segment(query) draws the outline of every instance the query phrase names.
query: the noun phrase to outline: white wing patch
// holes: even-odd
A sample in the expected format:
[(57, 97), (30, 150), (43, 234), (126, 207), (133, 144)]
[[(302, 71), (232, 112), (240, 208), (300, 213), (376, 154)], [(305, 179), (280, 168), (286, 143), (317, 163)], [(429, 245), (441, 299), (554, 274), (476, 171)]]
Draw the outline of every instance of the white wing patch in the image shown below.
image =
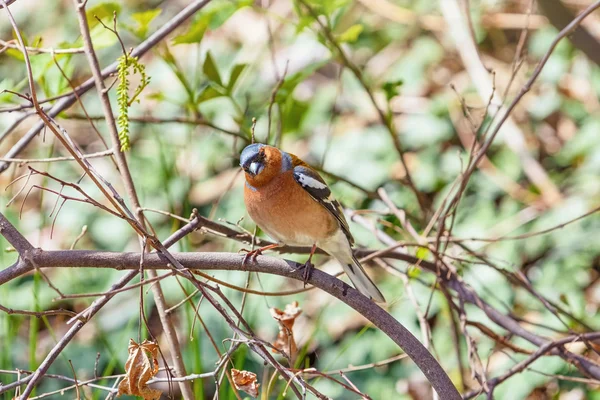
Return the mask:
[(308, 187), (319, 190), (327, 189), (327, 185), (307, 175), (303, 174), (297, 174), (298, 180), (300, 184), (304, 187)]
[(297, 166), (294, 170), (294, 178), (300, 185), (300, 186), (310, 194), (312, 198), (324, 207), (338, 220), (341, 229), (347, 238), (348, 242), (352, 245), (353, 239), (339, 203), (333, 196), (329, 188), (316, 171), (307, 168), (303, 166)]

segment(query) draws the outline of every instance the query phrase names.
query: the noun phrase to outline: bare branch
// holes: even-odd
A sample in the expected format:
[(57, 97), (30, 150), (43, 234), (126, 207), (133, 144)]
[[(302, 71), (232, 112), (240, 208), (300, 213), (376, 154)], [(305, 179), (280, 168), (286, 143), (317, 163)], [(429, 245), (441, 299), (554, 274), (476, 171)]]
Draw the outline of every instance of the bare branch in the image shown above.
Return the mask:
[(524, 172), (535, 185), (540, 189), (545, 200), (549, 204), (554, 204), (562, 199), (560, 193), (543, 168), (532, 156), (526, 147), (524, 135), (512, 118), (507, 115), (506, 109), (502, 106), (503, 102), (498, 93), (494, 91), (490, 75), (479, 56), (474, 39), (469, 31), (469, 25), (464, 20), (458, 0), (449, 0), (440, 2), (440, 6), (449, 30), (450, 36), (454, 38), (455, 45), (471, 78), (472, 83), (477, 89), (481, 98), (486, 99), (491, 98), (491, 103), (494, 107), (498, 107), (498, 112), (506, 115), (503, 132), (506, 136), (506, 144), (520, 157)]
[[(41, 54), (45, 53), (52, 54), (79, 54), (84, 52), (84, 48), (72, 48), (66, 49), (44, 48), (25, 46), (26, 50), (30, 53), (35, 54)], [(19, 45), (14, 41), (7, 41), (0, 39), (0, 46), (2, 46), (2, 49), (0, 49), (0, 53), (6, 48), (20, 50)]]
[[(130, 55), (134, 57), (141, 57), (151, 49), (195, 13), (211, 1), (209, 0), (195, 0), (176, 15), (169, 21), (160, 27), (155, 33), (151, 35), (143, 42), (133, 49)], [(40, 121), (25, 134), (6, 154), (4, 158), (13, 158), (17, 156), (45, 126), (44, 122)], [(77, 97), (72, 93), (60, 99), (47, 113), (50, 117), (54, 118), (63, 111), (67, 109), (76, 102)], [(94, 78), (90, 78), (78, 87), (76, 91), (81, 96), (95, 86)], [(102, 79), (105, 79), (117, 71), (117, 64), (116, 62), (101, 70)], [(0, 173), (4, 171), (8, 168), (9, 164), (0, 162)], [(27, 108), (31, 108), (30, 104)]]
[[(384, 332), (408, 354), (419, 367), (443, 399), (460, 399), (458, 392), (436, 360), (411, 333), (383, 309), (348, 285), (326, 273), (315, 269), (307, 282), (341, 300), (371, 321), (376, 326)], [(289, 261), (262, 256), (258, 262), (252, 262), (242, 266), (243, 255), (224, 253), (173, 253), (178, 262), (190, 269), (215, 270), (240, 270), (244, 268), (249, 271), (274, 274), (303, 281), (304, 277), (300, 264)], [(132, 269), (129, 275), (136, 274), (139, 267), (140, 253), (119, 253), (73, 250), (75, 251), (43, 251), (34, 257), (36, 263), (47, 268), (78, 268), (82, 267), (97, 268), (112, 268), (120, 270)], [(169, 269), (165, 256), (153, 252), (144, 256), (144, 268), (149, 269)]]
[(0, 234), (19, 252), (21, 256), (34, 248), (31, 244), (8, 220), (4, 215), (0, 213)]

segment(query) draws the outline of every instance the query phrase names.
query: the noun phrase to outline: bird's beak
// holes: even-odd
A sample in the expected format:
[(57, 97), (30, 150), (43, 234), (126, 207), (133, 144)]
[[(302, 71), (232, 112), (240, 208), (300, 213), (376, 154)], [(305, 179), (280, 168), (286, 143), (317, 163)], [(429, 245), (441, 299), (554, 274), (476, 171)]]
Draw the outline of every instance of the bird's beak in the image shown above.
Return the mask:
[(246, 164), (244, 165), (240, 164), (244, 171), (253, 176), (257, 175), (263, 170), (264, 166), (259, 162), (251, 162), (250, 164)]
[(248, 168), (250, 173), (255, 176), (259, 174), (262, 170), (262, 164), (257, 162), (252, 162)]

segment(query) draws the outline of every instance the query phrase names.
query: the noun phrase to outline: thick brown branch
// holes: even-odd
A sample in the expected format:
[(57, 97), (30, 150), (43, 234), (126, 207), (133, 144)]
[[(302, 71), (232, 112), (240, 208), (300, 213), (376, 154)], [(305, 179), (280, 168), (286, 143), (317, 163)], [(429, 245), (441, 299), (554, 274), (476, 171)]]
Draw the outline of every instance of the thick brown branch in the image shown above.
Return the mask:
[[(66, 346), (74, 337), (81, 328), (85, 325), (86, 321), (93, 317), (116, 293), (118, 289), (122, 288), (139, 273), (135, 270), (128, 273), (111, 286), (110, 293), (100, 298), (95, 300), (87, 310), (83, 318), (78, 319), (65, 335), (54, 347), (46, 357), (37, 370), (31, 375), (21, 380), (19, 384), (25, 384), (40, 379)], [(192, 221), (174, 233), (162, 243), (168, 248), (191, 232), (199, 227), (199, 220)], [(30, 271), (33, 269), (32, 265), (34, 262), (21, 263), (0, 272), (0, 281), (8, 277), (18, 277), (17, 272)], [(0, 386), (0, 394), (11, 389), (13, 385)], [(39, 249), (34, 249), (34, 252), (43, 252)]]
[[(323, 271), (315, 270), (307, 282), (316, 286), (342, 301), (364, 316), (385, 333), (409, 355), (425, 375), (441, 398), (450, 400), (462, 398), (440, 365), (424, 346), (402, 325), (383, 309), (348, 285)], [(259, 257), (259, 262), (249, 262), (242, 268), (243, 255), (227, 253), (173, 253), (174, 257), (188, 269), (217, 270), (243, 270), (274, 274), (303, 281), (304, 275), (300, 264), (270, 257)], [(74, 251), (40, 251), (34, 255), (33, 262), (46, 268), (111, 268), (121, 270), (132, 270), (128, 276), (139, 269), (140, 253), (120, 253), (72, 250)], [(165, 257), (158, 253), (144, 254), (144, 264), (146, 269), (169, 269)]]
[(26, 252), (34, 248), (31, 244), (8, 220), (5, 216), (0, 213), (0, 234), (18, 251), (21, 256)]

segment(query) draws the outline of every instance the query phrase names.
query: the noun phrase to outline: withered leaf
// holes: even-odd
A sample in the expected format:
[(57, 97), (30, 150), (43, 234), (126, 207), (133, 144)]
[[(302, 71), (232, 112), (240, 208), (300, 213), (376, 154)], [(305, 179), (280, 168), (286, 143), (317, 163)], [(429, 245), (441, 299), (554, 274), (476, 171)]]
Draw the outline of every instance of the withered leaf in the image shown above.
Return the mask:
[(239, 390), (241, 390), (253, 397), (258, 397), (258, 389), (260, 385), (257, 380), (257, 375), (254, 373), (245, 370), (241, 371), (236, 369), (231, 369), (232, 376), (235, 387)]
[(137, 343), (131, 338), (128, 348), (129, 355), (125, 365), (126, 377), (119, 385), (117, 397), (124, 394), (131, 395), (140, 396), (145, 400), (158, 400), (163, 391), (147, 387), (147, 382), (156, 375), (159, 369), (158, 360), (158, 345), (154, 342), (146, 340), (140, 344)]
[(299, 306), (298, 302), (294, 301), (293, 303), (287, 305), (284, 311), (274, 307), (270, 309), (271, 314), (274, 319), (278, 321), (279, 325), (279, 333), (273, 345), (275, 348), (288, 354), (290, 358), (294, 358), (297, 352), (297, 348), (293, 333), (293, 326), (297, 317), (301, 314), (302, 310)]

